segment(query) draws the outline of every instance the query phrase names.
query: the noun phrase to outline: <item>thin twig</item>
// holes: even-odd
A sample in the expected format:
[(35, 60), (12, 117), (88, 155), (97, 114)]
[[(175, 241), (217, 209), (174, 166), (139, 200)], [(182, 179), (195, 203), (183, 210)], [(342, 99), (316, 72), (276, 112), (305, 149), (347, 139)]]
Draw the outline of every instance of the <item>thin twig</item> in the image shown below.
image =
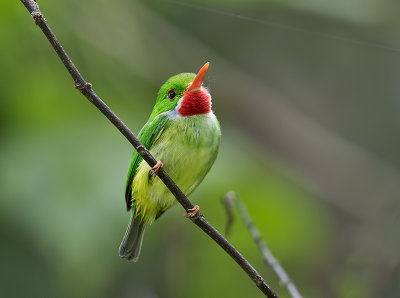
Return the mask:
[[(21, 0), (30, 13), (49, 41), (74, 80), (76, 88), (92, 103), (110, 120), (133, 146), (148, 164), (152, 167), (156, 164), (156, 160), (133, 133), (129, 129), (112, 111), (98, 96), (94, 91), (91, 84), (84, 79), (67, 54), (48, 25), (35, 0)], [(269, 297), (278, 297), (261, 276), (243, 256), (216, 230), (213, 226), (209, 224), (202, 214), (199, 213), (191, 220), (206, 233), (228, 253), (242, 268), (249, 276), (263, 293)], [(184, 194), (162, 168), (158, 172), (158, 176), (168, 188), (187, 212), (194, 207)]]
[(233, 211), (234, 201), (233, 203), (234, 196), (229, 195), (228, 197), (229, 191), (222, 199), (222, 203), (224, 204), (227, 216), (227, 219), (225, 227), (225, 235), (228, 237), (230, 234), (231, 229), (234, 219)]
[(294, 284), (291, 280), (286, 272), (275, 257), (273, 255), (263, 240), (259, 231), (253, 222), (250, 216), (244, 203), (239, 200), (235, 192), (229, 191), (222, 200), (226, 208), (228, 214), (227, 231), (230, 231), (230, 226), (233, 221), (233, 206), (236, 205), (242, 218), (252, 237), (254, 241), (259, 248), (267, 264), (269, 264), (278, 276), (280, 280), (281, 285), (285, 285), (293, 298), (301, 298), (301, 295)]

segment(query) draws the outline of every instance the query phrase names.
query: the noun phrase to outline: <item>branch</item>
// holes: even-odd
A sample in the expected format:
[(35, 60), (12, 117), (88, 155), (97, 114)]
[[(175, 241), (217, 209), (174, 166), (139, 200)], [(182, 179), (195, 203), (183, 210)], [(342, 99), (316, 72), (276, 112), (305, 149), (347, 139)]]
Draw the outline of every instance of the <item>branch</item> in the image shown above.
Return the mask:
[[(48, 25), (37, 4), (34, 0), (21, 0), (34, 19), (36, 24), (40, 27), (67, 69), (75, 83), (75, 87), (108, 118), (133, 146), (148, 164), (152, 167), (156, 164), (156, 160), (131, 131), (112, 111), (98, 96), (94, 91), (91, 84), (84, 79), (67, 54)], [(278, 297), (261, 276), (252, 266), (212, 225), (210, 225), (202, 214), (198, 213), (196, 217), (191, 220), (216, 242), (223, 249), (236, 261), (249, 276), (261, 291), (268, 297)], [(188, 211), (193, 208), (192, 204), (174, 182), (161, 167), (158, 172), (158, 176), (168, 188), (185, 210)]]
[(283, 268), (275, 258), (263, 240), (259, 231), (254, 224), (249, 214), (245, 205), (238, 198), (235, 192), (229, 191), (222, 200), (226, 208), (228, 216), (226, 231), (228, 232), (233, 221), (233, 206), (236, 205), (244, 222), (250, 233), (254, 241), (259, 248), (267, 264), (269, 264), (278, 276), (281, 284), (286, 286), (292, 297), (297, 298), (301, 298), (301, 295), (294, 284), (290, 279), (286, 272)]

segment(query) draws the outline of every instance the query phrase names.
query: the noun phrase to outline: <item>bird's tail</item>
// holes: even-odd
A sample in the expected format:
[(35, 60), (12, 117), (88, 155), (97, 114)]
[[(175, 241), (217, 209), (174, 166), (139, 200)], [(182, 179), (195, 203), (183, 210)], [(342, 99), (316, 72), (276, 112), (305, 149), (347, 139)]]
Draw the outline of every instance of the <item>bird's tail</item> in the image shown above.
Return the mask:
[(138, 260), (142, 244), (143, 237), (145, 229), (146, 223), (142, 222), (140, 218), (136, 216), (136, 212), (132, 212), (132, 216), (123, 240), (120, 246), (119, 251), (119, 255), (121, 258), (125, 258), (131, 261), (135, 262)]

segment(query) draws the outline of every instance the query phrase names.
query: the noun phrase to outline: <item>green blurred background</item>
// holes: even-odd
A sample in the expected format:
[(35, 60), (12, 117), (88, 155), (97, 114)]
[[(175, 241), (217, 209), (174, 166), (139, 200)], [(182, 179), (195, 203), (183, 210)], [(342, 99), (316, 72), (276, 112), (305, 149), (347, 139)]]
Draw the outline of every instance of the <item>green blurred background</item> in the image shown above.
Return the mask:
[[(201, 207), (208, 220), (220, 231), (224, 230), (226, 215), (220, 200), (228, 190), (234, 189), (241, 197), (266, 241), (305, 297), (400, 297), (400, 223), (400, 142), (398, 135), (400, 128), (400, 69), (400, 3), (396, 1), (320, 1), (316, 0), (296, 1), (150, 1), (116, 0), (58, 1), (40, 0), (41, 10), (75, 63), (100, 96), (134, 132), (138, 133), (150, 113), (159, 87), (169, 76), (182, 72), (195, 72), (207, 61), (212, 62), (205, 82), (213, 96), (213, 108), (221, 123), (223, 138), (218, 159), (206, 179), (190, 198)], [(140, 260), (136, 265), (118, 258), (118, 248), (128, 221), (123, 195), (126, 174), (132, 148), (117, 130), (74, 88), (71, 78), (22, 4), (16, 1), (2, 1), (0, 13), (0, 118), (1, 124), (0, 169), (0, 297), (262, 297), (261, 293), (235, 263), (199, 229), (182, 217), (183, 209), (177, 205), (147, 230)], [(281, 297), (290, 297), (272, 270), (263, 263), (261, 256), (238, 217), (229, 239), (260, 272)]]

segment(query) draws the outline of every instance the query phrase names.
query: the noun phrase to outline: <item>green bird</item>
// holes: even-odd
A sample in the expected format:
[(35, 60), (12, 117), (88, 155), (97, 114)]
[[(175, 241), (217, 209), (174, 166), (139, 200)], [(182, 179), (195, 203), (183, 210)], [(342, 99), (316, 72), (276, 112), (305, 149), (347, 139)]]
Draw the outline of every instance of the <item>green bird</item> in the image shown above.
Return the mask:
[[(197, 75), (192, 73), (181, 73), (170, 78), (160, 88), (154, 108), (147, 122), (140, 132), (138, 138), (142, 143), (158, 161), (152, 169), (135, 150), (133, 153), (128, 172), (125, 195), (127, 210), (132, 212), (131, 220), (119, 249), (120, 257), (136, 262), (140, 253), (145, 228), (149, 225), (177, 202), (175, 198), (161, 180), (156, 177), (161, 165), (187, 197), (201, 182), (209, 171), (215, 160), (218, 152), (221, 136), (220, 124), (211, 109), (211, 96), (209, 92), (202, 84), (210, 63), (206, 63), (200, 70)], [(197, 205), (188, 213), (184, 214), (188, 217), (194, 217), (200, 209)]]

